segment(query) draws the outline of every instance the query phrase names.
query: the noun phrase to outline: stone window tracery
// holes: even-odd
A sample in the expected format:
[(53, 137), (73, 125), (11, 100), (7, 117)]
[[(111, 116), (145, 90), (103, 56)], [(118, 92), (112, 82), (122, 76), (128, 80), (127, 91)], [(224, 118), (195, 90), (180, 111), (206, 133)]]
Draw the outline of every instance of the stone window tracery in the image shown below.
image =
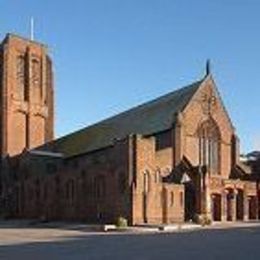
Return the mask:
[(220, 133), (218, 127), (214, 121), (212, 120), (208, 120), (201, 124), (201, 125), (198, 130), (199, 144), (199, 164), (202, 166), (206, 165), (208, 169), (211, 174), (220, 174), (219, 168), (220, 164)]

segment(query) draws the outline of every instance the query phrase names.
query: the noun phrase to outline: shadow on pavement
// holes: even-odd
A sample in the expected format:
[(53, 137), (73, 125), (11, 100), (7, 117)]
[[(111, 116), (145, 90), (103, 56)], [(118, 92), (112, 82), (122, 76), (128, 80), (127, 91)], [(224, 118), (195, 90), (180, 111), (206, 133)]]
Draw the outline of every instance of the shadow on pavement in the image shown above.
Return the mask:
[(63, 259), (121, 259), (119, 260), (138, 259), (142, 260), (149, 259), (205, 259), (209, 260), (214, 259), (260, 259), (259, 240), (260, 242), (260, 228), (242, 228), (244, 229), (220, 230), (202, 230), (194, 232), (174, 233), (146, 234), (136, 235), (132, 234), (94, 235), (87, 234), (80, 237), (74, 237), (62, 241), (48, 242), (37, 242), (25, 244), (0, 246), (0, 259), (8, 260), (17, 259), (35, 260), (48, 259), (52, 259), (56, 260)]

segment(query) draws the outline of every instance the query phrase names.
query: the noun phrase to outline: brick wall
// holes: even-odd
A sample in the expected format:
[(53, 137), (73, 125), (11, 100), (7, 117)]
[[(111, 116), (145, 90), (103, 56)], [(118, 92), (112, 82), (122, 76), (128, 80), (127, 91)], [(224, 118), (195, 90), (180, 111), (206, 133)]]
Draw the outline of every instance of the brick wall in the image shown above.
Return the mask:
[[(169, 223), (183, 221), (184, 219), (183, 211), (184, 205), (180, 205), (178, 198), (181, 191), (184, 197), (183, 185), (171, 184), (166, 184), (162, 182), (162, 177), (170, 174), (173, 165), (173, 154), (172, 147), (168, 147), (156, 152), (155, 147), (155, 137), (147, 137), (137, 136), (136, 156), (137, 160), (136, 165), (136, 172), (137, 178), (136, 185), (133, 192), (133, 224), (150, 223)], [(173, 194), (173, 201), (171, 206), (170, 199), (171, 194)]]
[(17, 187), (20, 198), (24, 198), (24, 201), (18, 200), (20, 211), (16, 213), (19, 217), (76, 220), (81, 220), (91, 222), (99, 222), (114, 223), (120, 215), (131, 220), (131, 185), (128, 174), (129, 146), (129, 142), (127, 138), (126, 140), (116, 141), (113, 146), (90, 153), (70, 158), (57, 160), (37, 157), (26, 154), (21, 158), (19, 168), (15, 170), (20, 173)]
[[(231, 148), (231, 142), (234, 131), (233, 127), (220, 99), (220, 98), (214, 86), (214, 81), (210, 80), (205, 81), (199, 90), (194, 96), (189, 104), (183, 113), (183, 130), (185, 133), (185, 139), (183, 142), (183, 149), (184, 153), (187, 157), (194, 165), (198, 165), (198, 139), (197, 132), (198, 128), (202, 123), (210, 118), (215, 121), (220, 131), (221, 139), (220, 162), (221, 164), (220, 169), (220, 173), (223, 178), (228, 178), (230, 174), (231, 170), (231, 157), (232, 153)], [(203, 106), (202, 106), (204, 95), (210, 95), (211, 92), (216, 98), (214, 106), (212, 109), (210, 116), (207, 112), (203, 111)]]
[(41, 145), (53, 138), (53, 108), (52, 71), (50, 59), (47, 55), (47, 49), (44, 45), (24, 39), (20, 37), (9, 34), (1, 44), (1, 62), (2, 66), (1, 73), (1, 128), (1, 148), (2, 154), (16, 155), (22, 152), (24, 148), (32, 148)]

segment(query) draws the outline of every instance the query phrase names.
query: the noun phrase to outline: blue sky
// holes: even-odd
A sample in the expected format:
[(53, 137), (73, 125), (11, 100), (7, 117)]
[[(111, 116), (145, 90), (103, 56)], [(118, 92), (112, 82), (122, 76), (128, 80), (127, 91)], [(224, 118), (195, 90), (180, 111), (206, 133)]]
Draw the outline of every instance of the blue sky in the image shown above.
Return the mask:
[(8, 32), (13, 32), (29, 38), (30, 17), (35, 16), (35, 39), (47, 44), (55, 65), (56, 109), (56, 136), (60, 136), (173, 90), (202, 77), (205, 69), (205, 60), (209, 57), (212, 61), (212, 70), (225, 104), (240, 137), (242, 153), (255, 149), (260, 149), (260, 122), (259, 118), (260, 106), (260, 0), (199, 0), (195, 1), (185, 0), (78, 0), (71, 1), (53, 0), (36, 1), (30, 0), (0, 0), (0, 39)]

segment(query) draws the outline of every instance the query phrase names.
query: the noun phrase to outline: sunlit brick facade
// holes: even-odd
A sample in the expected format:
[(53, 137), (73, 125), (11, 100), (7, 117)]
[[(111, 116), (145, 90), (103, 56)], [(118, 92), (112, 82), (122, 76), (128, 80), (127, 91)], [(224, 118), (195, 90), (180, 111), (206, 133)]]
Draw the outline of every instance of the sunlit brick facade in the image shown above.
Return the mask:
[(1, 198), (1, 212), (7, 216), (19, 218), (34, 218), (48, 220), (79, 220), (95, 223), (113, 223), (120, 217), (126, 218), (130, 224), (166, 224), (194, 220), (197, 215), (204, 215), (215, 221), (229, 221), (258, 219), (258, 208), (257, 183), (249, 168), (239, 161), (239, 141), (231, 121), (222, 101), (213, 78), (209, 71), (202, 79), (186, 87), (163, 96), (118, 115), (53, 141), (53, 96), (51, 62), (43, 45), (9, 35), (1, 45), (1, 149), (2, 153), (1, 174), (2, 191)]

